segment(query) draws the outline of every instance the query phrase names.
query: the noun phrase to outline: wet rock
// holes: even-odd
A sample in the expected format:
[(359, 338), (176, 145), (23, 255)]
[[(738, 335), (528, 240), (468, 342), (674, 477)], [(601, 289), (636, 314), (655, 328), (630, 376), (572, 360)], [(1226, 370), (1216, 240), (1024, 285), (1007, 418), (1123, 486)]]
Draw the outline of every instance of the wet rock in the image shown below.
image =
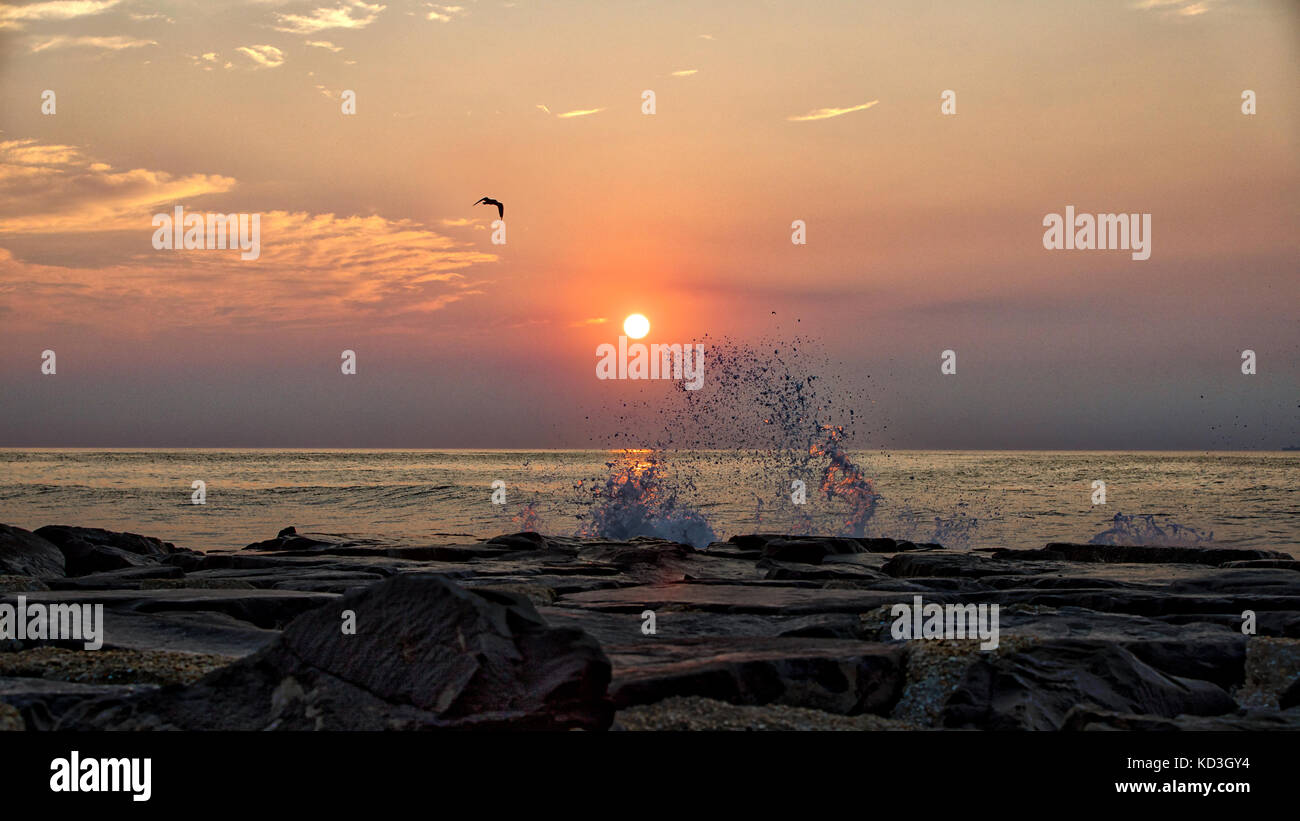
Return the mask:
[(65, 576), (66, 563), (63, 553), (57, 545), (42, 537), (26, 530), (8, 525), (0, 524), (0, 575), (27, 576), (41, 578), (56, 578)]
[(1257, 636), (1250, 638), (1246, 646), (1245, 681), (1236, 698), (1243, 706), (1250, 707), (1278, 708), (1282, 699), (1289, 692), (1294, 699), (1294, 688), (1300, 680), (1300, 640)]
[[(335, 594), (270, 590), (214, 590), (185, 588), (169, 590), (122, 590), (54, 591), (25, 594), (28, 602), (77, 602), (87, 604), (104, 604), (106, 614), (109, 610), (126, 610), (144, 613), (208, 611), (222, 613), (265, 629), (279, 629), (301, 614), (337, 599)], [(0, 601), (16, 605), (16, 594), (2, 594)]]
[(153, 565), (178, 551), (174, 545), (154, 538), (131, 533), (109, 531), (104, 529), (54, 525), (42, 527), (36, 531), (36, 535), (56, 545), (64, 555), (67, 576), (79, 576), (131, 567), (145, 567)]
[(1200, 732), (1300, 730), (1300, 710), (1275, 711), (1265, 710), (1242, 710), (1218, 716), (1200, 716), (1182, 715), (1172, 718), (1126, 714), (1104, 710), (1088, 705), (1078, 705), (1067, 714), (1062, 730), (1071, 731), (1187, 731)]
[(1030, 575), (1041, 571), (1034, 568), (984, 557), (976, 554), (949, 552), (906, 553), (894, 556), (881, 568), (886, 575), (900, 578), (919, 577), (966, 577)]
[(1040, 644), (1015, 652), (981, 657), (967, 667), (962, 680), (943, 707), (941, 722), (945, 727), (996, 730), (1055, 730), (1063, 728), (1066, 716), (1076, 704), (1089, 704), (1116, 712), (1172, 718), (1181, 714), (1219, 715), (1235, 710), (1237, 706), (1223, 689), (1209, 682), (1165, 675), (1122, 648), (1102, 642), (1063, 640)]
[(1291, 556), (1275, 550), (1201, 547), (1139, 546), (1050, 543), (1038, 550), (1001, 550), (994, 553), (994, 558), (1021, 561), (1047, 560), (1085, 562), (1130, 563), (1185, 563), (1218, 566), (1231, 561), (1270, 559), (1291, 560)]
[(1224, 562), (1220, 567), (1226, 569), (1238, 569), (1259, 568), (1282, 569), (1300, 571), (1300, 560), (1288, 559), (1259, 559), (1257, 560), (1241, 560)]
[(178, 579), (183, 577), (184, 573), (180, 567), (169, 565), (149, 565), (141, 567), (129, 567), (51, 581), (49, 588), (59, 590), (86, 590), (139, 589), (141, 581), (161, 579)]
[(20, 711), (16, 708), (6, 703), (0, 702), (0, 732), (13, 731), (22, 731), (26, 729), (26, 726)]
[(675, 697), (651, 704), (632, 707), (618, 713), (614, 729), (633, 731), (863, 731), (913, 729), (911, 725), (868, 714), (848, 716), (803, 708), (776, 704), (760, 705), (735, 705), (715, 700), (697, 697)]
[(0, 575), (0, 592), (20, 592), (49, 590), (50, 586), (44, 581), (33, 577), (14, 575)]
[(675, 640), (649, 637), (631, 644), (612, 645), (607, 648), (614, 669), (610, 692), (619, 709), (678, 696), (700, 696), (735, 704), (783, 704), (843, 714), (886, 713), (897, 698), (903, 680), (902, 648), (849, 640), (800, 638), (706, 638)]
[(100, 698), (131, 696), (154, 691), (158, 688), (154, 685), (130, 684), (126, 685), (90, 684), (26, 677), (14, 677), (0, 676), (0, 729), (19, 730), (52, 730), (57, 723), (58, 718), (70, 710)]
[(498, 536), (487, 540), (487, 544), (518, 551), (544, 550), (549, 548), (549, 544), (547, 538), (538, 533), (530, 531)]
[[(610, 665), (597, 643), (579, 630), (549, 628), (524, 597), (495, 591), (469, 591), (437, 575), (404, 575), (373, 585), (296, 619), (275, 642), (259, 652), (211, 674), (191, 686), (128, 699), (112, 699), (84, 705), (60, 723), (60, 729), (332, 729), (355, 730), (443, 728), (604, 729), (613, 717), (606, 694)], [(348, 610), (356, 613), (356, 635), (340, 631), (340, 614)]]

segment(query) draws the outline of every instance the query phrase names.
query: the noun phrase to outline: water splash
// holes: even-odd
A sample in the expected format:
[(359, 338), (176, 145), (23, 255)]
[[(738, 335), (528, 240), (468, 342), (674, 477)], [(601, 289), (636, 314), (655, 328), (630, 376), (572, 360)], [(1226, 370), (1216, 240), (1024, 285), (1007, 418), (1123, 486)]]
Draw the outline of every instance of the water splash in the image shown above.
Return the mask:
[(577, 536), (624, 540), (640, 536), (657, 537), (691, 545), (698, 548), (717, 540), (717, 536), (705, 517), (699, 511), (679, 500), (679, 493), (693, 491), (693, 482), (673, 476), (661, 454), (644, 450), (624, 451), (623, 460), (606, 463), (610, 473), (603, 484), (589, 485), (581, 481), (575, 489), (589, 496), (589, 512), (579, 516), (580, 524)]
[(851, 460), (843, 447), (844, 429), (840, 426), (822, 425), (826, 439), (811, 446), (810, 453), (815, 456), (824, 456), (828, 462), (823, 469), (820, 490), (828, 501), (841, 500), (847, 505), (848, 511), (844, 523), (847, 533), (836, 534), (858, 537), (864, 536), (867, 527), (876, 510), (880, 495), (875, 491), (872, 481), (864, 475), (862, 469)]
[(538, 500), (534, 498), (524, 503), (522, 507), (512, 518), (516, 531), (530, 531), (540, 533), (544, 532), (544, 521), (538, 508)]
[(1159, 523), (1155, 521), (1157, 514), (1139, 514), (1131, 516), (1116, 512), (1112, 520), (1112, 527), (1097, 534), (1089, 540), (1089, 544), (1102, 545), (1151, 545), (1185, 547), (1206, 545), (1213, 542), (1213, 533), (1173, 522)]

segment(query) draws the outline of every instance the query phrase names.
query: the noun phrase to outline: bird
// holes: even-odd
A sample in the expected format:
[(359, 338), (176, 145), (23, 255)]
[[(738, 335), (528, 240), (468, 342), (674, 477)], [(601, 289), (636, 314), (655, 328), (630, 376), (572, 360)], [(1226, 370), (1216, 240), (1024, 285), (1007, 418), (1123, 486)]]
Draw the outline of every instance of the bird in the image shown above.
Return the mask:
[(474, 202), (475, 207), (479, 204), (486, 204), (492, 206), (496, 206), (498, 210), (500, 219), (504, 217), (504, 208), (503, 203), (495, 199), (485, 196), (475, 203)]

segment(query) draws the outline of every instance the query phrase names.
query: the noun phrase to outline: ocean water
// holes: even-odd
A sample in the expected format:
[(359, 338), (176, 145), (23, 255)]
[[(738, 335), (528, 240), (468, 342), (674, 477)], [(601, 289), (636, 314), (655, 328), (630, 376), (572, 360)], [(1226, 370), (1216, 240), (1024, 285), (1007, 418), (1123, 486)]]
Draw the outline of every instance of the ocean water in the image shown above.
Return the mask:
[[(517, 451), (0, 449), (0, 521), (30, 529), (54, 523), (133, 531), (195, 549), (236, 548), (273, 536), (287, 524), (304, 531), (381, 536), (408, 543), (449, 542), (532, 528), (549, 534), (664, 535), (698, 543), (747, 532), (793, 532), (882, 536), (937, 542), (956, 548), (996, 547), (1035, 548), (1051, 541), (1155, 542), (1276, 548), (1300, 557), (1300, 452), (1187, 453), (842, 451), (785, 462), (751, 451)], [(1094, 480), (1106, 484), (1106, 504), (1093, 505)], [(206, 504), (192, 503), (194, 481), (206, 484)], [(805, 484), (806, 503), (794, 505), (792, 481)], [(504, 482), (504, 505), (492, 502), (495, 481)]]

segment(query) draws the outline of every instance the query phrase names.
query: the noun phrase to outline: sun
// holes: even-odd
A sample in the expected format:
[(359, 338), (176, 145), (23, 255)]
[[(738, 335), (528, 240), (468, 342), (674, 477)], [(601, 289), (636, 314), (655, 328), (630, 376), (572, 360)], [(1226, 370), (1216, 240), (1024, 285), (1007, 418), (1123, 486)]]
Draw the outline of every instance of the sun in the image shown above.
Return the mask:
[(650, 328), (650, 322), (643, 314), (631, 314), (625, 320), (623, 326), (624, 331), (627, 336), (634, 339), (640, 339), (646, 336)]

